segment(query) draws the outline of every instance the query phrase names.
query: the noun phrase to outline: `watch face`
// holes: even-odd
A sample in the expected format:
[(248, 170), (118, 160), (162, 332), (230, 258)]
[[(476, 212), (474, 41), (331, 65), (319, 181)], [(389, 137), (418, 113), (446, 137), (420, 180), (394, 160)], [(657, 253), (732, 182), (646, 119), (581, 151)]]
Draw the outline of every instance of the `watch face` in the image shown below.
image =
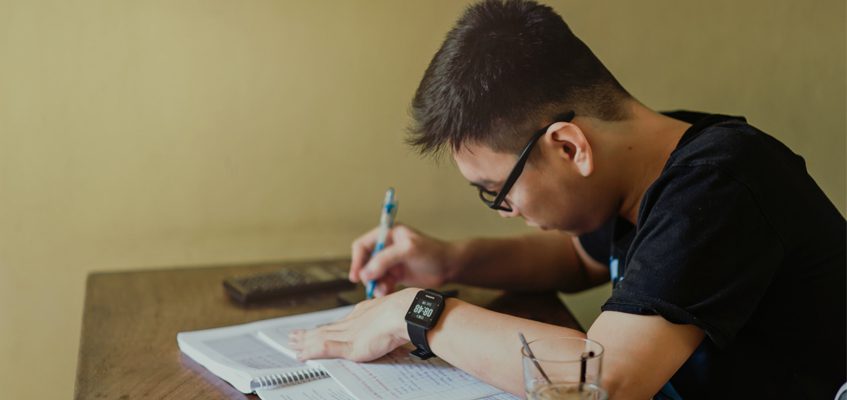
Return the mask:
[(443, 306), (443, 297), (424, 291), (420, 291), (416, 296), (406, 315), (406, 321), (423, 327), (429, 329), (433, 327), (437, 321)]

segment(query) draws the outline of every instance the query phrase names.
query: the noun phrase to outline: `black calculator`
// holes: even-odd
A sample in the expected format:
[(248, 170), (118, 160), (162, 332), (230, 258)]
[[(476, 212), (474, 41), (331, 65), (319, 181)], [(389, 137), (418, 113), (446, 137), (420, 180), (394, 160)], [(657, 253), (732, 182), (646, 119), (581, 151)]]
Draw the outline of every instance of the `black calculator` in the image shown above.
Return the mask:
[(347, 290), (356, 286), (348, 280), (349, 260), (329, 263), (309, 263), (284, 267), (272, 272), (252, 275), (232, 277), (224, 280), (223, 284), (230, 297), (238, 303), (245, 304), (266, 300), (289, 297), (295, 295), (305, 295), (316, 292)]

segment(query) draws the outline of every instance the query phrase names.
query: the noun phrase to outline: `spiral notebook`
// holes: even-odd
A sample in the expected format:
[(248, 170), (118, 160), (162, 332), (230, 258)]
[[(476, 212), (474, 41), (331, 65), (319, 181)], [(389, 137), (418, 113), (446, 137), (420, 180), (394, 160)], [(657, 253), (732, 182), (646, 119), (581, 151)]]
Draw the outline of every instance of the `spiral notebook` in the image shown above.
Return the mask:
[(256, 393), (264, 400), (324, 399), (341, 400), (371, 399), (428, 400), (517, 399), (515, 397), (483, 382), (437, 358), (421, 361), (409, 355), (408, 348), (399, 348), (383, 357), (370, 363), (357, 363), (345, 360), (313, 360), (303, 363), (296, 360), (294, 352), (286, 347), (288, 333), (295, 329), (308, 329), (343, 318), (352, 310), (352, 305), (334, 309), (231, 326), (191, 332), (181, 332), (176, 337), (181, 351), (243, 393)]
[(329, 377), (328, 373), (319, 366), (306, 364), (297, 360), (293, 352), (277, 341), (269, 339), (266, 332), (272, 332), (276, 335), (287, 337), (287, 333), (294, 329), (302, 328), (308, 329), (327, 322), (342, 318), (351, 311), (353, 307), (349, 306), (325, 311), (261, 321), (240, 325), (198, 331), (177, 333), (177, 342), (181, 351), (243, 393), (251, 393), (260, 389), (297, 384)]

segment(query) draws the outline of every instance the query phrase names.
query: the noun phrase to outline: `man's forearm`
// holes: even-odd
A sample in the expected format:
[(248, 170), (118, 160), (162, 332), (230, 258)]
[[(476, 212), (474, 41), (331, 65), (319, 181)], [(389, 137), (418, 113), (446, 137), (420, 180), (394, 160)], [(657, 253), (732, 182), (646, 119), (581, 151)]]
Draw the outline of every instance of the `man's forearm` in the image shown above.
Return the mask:
[(522, 332), (529, 340), (544, 337), (559, 337), (564, 336), (585, 337), (584, 333), (571, 329), (524, 319), (487, 310), (456, 299), (448, 299), (439, 324), (428, 335), (428, 341), (433, 351), (446, 361), (477, 377), (482, 380), (499, 388), (517, 394), (523, 394), (523, 380), (520, 350), (521, 344), (518, 338), (518, 332)]
[(512, 290), (551, 290), (578, 291), (590, 286), (585, 269), (575, 251), (570, 235), (554, 232), (546, 232), (511, 238), (487, 238), (473, 239), (456, 243), (457, 262), (449, 279), (455, 282), (479, 286)]

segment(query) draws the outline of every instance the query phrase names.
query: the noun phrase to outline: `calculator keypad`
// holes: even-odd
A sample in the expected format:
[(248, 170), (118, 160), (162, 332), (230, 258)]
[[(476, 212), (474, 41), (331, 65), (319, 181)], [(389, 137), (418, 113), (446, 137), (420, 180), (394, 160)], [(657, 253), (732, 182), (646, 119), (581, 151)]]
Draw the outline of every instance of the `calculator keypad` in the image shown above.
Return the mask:
[(257, 300), (289, 296), (295, 294), (306, 294), (321, 290), (350, 288), (354, 285), (347, 280), (347, 269), (349, 264), (345, 263), (319, 264), (286, 268), (282, 268), (274, 272), (251, 276), (230, 278), (224, 281), (225, 287), (232, 298), (242, 303), (246, 303)]

